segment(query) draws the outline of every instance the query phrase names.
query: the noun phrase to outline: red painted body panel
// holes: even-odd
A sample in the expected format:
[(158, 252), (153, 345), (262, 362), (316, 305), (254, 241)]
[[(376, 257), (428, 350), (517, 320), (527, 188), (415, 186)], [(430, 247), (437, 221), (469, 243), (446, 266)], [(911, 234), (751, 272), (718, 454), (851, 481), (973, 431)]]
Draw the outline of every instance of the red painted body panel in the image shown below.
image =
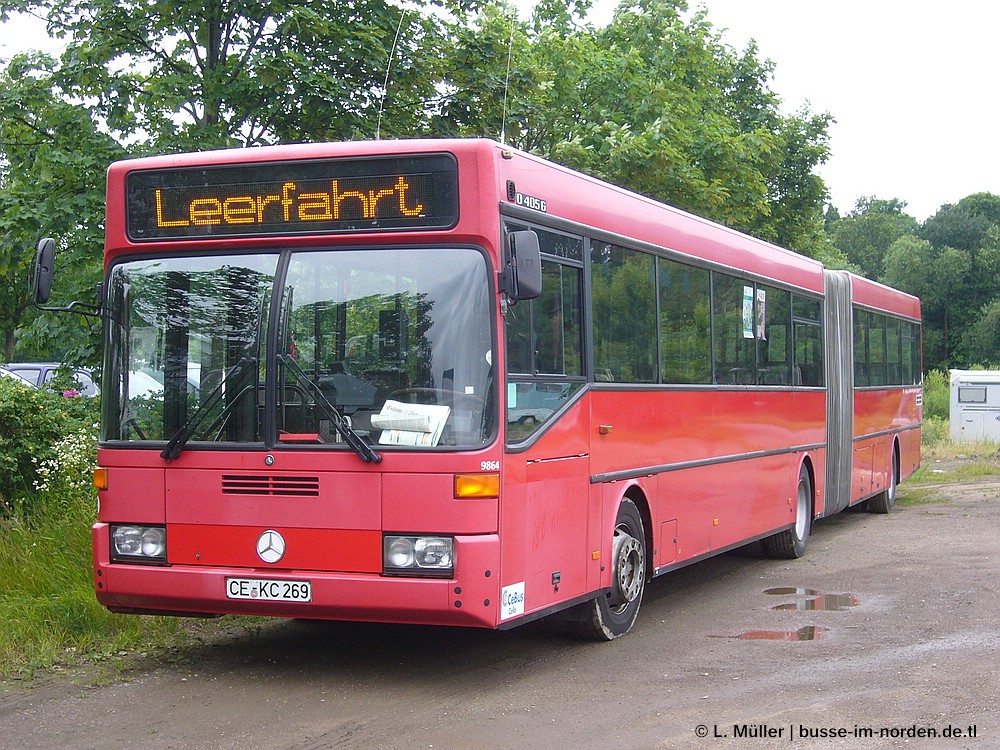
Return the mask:
[[(99, 464), (108, 469), (109, 487), (100, 493), (99, 522), (94, 526), (95, 578), (99, 600), (108, 607), (212, 613), (237, 613), (339, 619), (497, 626), (499, 580), (498, 499), (454, 499), (453, 474), (479, 471), (485, 455), (499, 461), (498, 445), (479, 454), (386, 454), (379, 468), (361, 463), (355, 454), (288, 449), (254, 452), (188, 450), (168, 465), (153, 451), (99, 449)], [(400, 533), (456, 534), (456, 570), (453, 580), (439, 580), (382, 576), (382, 530)], [(110, 563), (109, 523), (167, 523), (169, 568)], [(224, 588), (226, 576), (312, 581), (313, 601), (308, 604), (227, 600)], [(256, 555), (256, 539), (268, 528), (280, 532), (286, 541), (286, 555), (276, 565), (267, 565)], [(260, 478), (269, 495), (226, 491), (227, 482), (235, 478), (242, 484)], [(288, 490), (288, 481), (312, 494), (301, 494)], [(275, 458), (273, 467), (264, 465), (267, 454)]]
[[(807, 452), (821, 478), (825, 422), (825, 394), (820, 391), (777, 392), (757, 389), (740, 391), (665, 391), (637, 394), (625, 392), (596, 392), (593, 397), (593, 424), (613, 427), (605, 436), (592, 431), (592, 472), (599, 475), (623, 471), (636, 466), (669, 466), (669, 470), (640, 481), (644, 494), (649, 498), (653, 522), (676, 521), (676, 549), (656, 549), (653, 562), (658, 567), (690, 559), (783, 527), (789, 522), (787, 500), (791, 498), (803, 457)], [(823, 490), (821, 481), (816, 488), (819, 506)]]
[(920, 424), (922, 420), (922, 388), (864, 389), (855, 391), (854, 450), (851, 497), (852, 504), (885, 490), (889, 484), (893, 445), (898, 441), (900, 456), (900, 481), (907, 478), (920, 466)]
[[(133, 465), (132, 458), (146, 458), (146, 453), (130, 452), (133, 454), (120, 457), (122, 463), (109, 470), (109, 489), (99, 493), (99, 509), (98, 518), (127, 523), (161, 524), (166, 522), (166, 506), (164, 482), (165, 474), (162, 459), (159, 466), (147, 467)], [(112, 460), (109, 452), (98, 449), (98, 464), (103, 468), (119, 463)]]
[(920, 303), (919, 299), (866, 278), (851, 273), (852, 298), (855, 303), (874, 309), (919, 321), (921, 317)]
[[(638, 491), (649, 502), (654, 567), (663, 569), (783, 528), (795, 520), (793, 500), (800, 466), (807, 452), (816, 476), (817, 511), (822, 510), (825, 430), (825, 394), (821, 391), (776, 392), (762, 389), (730, 391), (660, 389), (641, 391), (590, 390), (528, 450), (506, 456), (506, 478), (501, 527), (503, 584), (525, 581), (527, 613), (610, 584), (610, 534), (619, 503), (626, 491)], [(591, 483), (591, 477), (628, 471), (648, 466), (648, 474)], [(784, 450), (795, 446), (812, 446), (773, 455), (747, 458), (746, 454)], [(726, 457), (733, 460), (704, 466), (683, 466)], [(598, 425), (611, 426), (609, 434), (599, 435)], [(552, 581), (559, 574), (558, 591)]]
[[(152, 567), (136, 565), (109, 564), (107, 525), (98, 522), (93, 528), (93, 541), (97, 598), (103, 605), (114, 608), (211, 614), (226, 613), (287, 617), (496, 627), (498, 619), (498, 580), (499, 540), (496, 535), (456, 538), (457, 571), (453, 580), (385, 577), (373, 574), (327, 573), (307, 569), (275, 570), (264, 567), (237, 569), (230, 566), (188, 566)], [(308, 580), (312, 583), (312, 601), (308, 603), (271, 602), (225, 599), (225, 580), (233, 576), (295, 581)]]
[[(603, 547), (598, 528), (600, 517), (600, 497), (590, 483), (589, 436), (589, 397), (586, 393), (526, 451), (506, 455), (504, 462), (500, 533), (503, 542), (501, 552), (502, 585), (525, 584), (525, 612), (529, 613), (578, 596), (602, 586), (600, 571), (601, 561), (592, 559), (592, 554)], [(558, 589), (552, 578), (559, 573)]]
[(593, 435), (593, 474), (603, 474), (640, 466), (654, 466), (725, 457), (760, 451), (774, 451), (798, 445), (815, 445), (825, 441), (825, 394), (820, 390), (794, 392), (760, 389), (749, 390), (649, 391), (639, 393), (624, 391), (594, 391), (592, 424), (612, 426), (608, 435)]
[(440, 533), (443, 527), (451, 533), (471, 534), (476, 533), (496, 533), (498, 521), (498, 498), (476, 498), (454, 499), (453, 473), (414, 473), (384, 474), (382, 478), (382, 516), (380, 528), (390, 531), (410, 533)]
[(514, 181), (518, 189), (547, 201), (547, 213), (610, 233), (616, 234), (730, 268), (748, 271), (821, 294), (824, 288), (822, 265), (812, 259), (729, 229), (675, 208), (663, 205), (644, 197), (555, 165), (548, 165), (536, 158), (514, 152), (519, 157), (501, 163), (502, 179)]
[[(167, 519), (172, 524), (207, 524), (220, 526), (313, 527), (368, 530), (381, 528), (381, 477), (376, 473), (342, 472), (335, 474), (324, 472), (235, 472), (213, 469), (190, 470), (175, 468), (166, 472)], [(239, 489), (255, 480), (262, 488), (257, 495), (225, 489), (227, 485), (234, 485)], [(294, 482), (305, 484), (309, 489), (301, 495)]]
[[(134, 243), (126, 235), (124, 190), (126, 175), (132, 171), (162, 168), (324, 158), (450, 152), (458, 158), (458, 182), (463, 195), (475, 197), (462, 203), (459, 221), (455, 227), (445, 232), (414, 231), (410, 232), (341, 234), (336, 236), (336, 243), (355, 246), (394, 244), (401, 245), (423, 244), (433, 237), (440, 243), (481, 245), (495, 258), (499, 232), (497, 163), (500, 159), (500, 147), (493, 142), (473, 140), (404, 140), (394, 141), (300, 144), (158, 156), (117, 162), (109, 168), (107, 179), (108, 202), (106, 222), (105, 255), (106, 266), (122, 255), (153, 251), (183, 252), (193, 250), (232, 249), (234, 238), (197, 238), (170, 242)], [(237, 239), (239, 246), (251, 250), (255, 248), (300, 247), (331, 244), (329, 238), (291, 235)], [(493, 200), (477, 200), (477, 196), (493, 196)]]
[[(462, 203), (459, 223), (451, 230), (430, 235), (426, 232), (392, 233), (393, 244), (423, 243), (431, 236), (443, 237), (445, 242), (469, 242), (484, 245), (495, 259), (499, 234), (498, 204), (507, 202), (507, 180), (513, 181), (519, 188), (548, 202), (548, 214), (736, 269), (746, 270), (818, 293), (823, 291), (822, 266), (818, 262), (619, 188), (487, 140), (447, 140), (441, 139), (287, 145), (161, 156), (117, 162), (109, 170), (105, 252), (107, 265), (120, 255), (148, 249), (150, 243), (133, 243), (126, 237), (123, 194), (126, 174), (130, 171), (172, 167), (320, 158), (448, 152), (458, 159), (461, 194), (475, 197)], [(240, 238), (242, 248), (316, 245), (315, 236)], [(232, 248), (233, 238), (198, 239), (168, 243), (171, 250)], [(386, 233), (369, 234), (343, 235), (337, 241), (357, 245), (385, 244)], [(162, 250), (167, 243), (152, 243)]]
[(278, 564), (266, 566), (268, 571), (289, 569), (296, 570), (380, 573), (382, 569), (382, 538), (379, 530), (353, 530), (318, 528), (297, 528), (282, 524), (261, 523), (251, 526), (171, 523), (168, 527), (168, 563), (172, 565), (221, 566), (244, 568), (262, 567), (262, 562), (256, 553), (257, 540), (263, 531), (277, 527), (287, 546), (287, 552)]

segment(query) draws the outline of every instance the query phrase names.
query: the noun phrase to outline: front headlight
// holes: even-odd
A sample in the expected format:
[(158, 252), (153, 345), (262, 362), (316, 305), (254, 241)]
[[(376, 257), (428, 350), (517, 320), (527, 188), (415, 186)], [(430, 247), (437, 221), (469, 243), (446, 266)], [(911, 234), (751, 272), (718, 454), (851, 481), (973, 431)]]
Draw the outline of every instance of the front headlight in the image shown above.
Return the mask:
[(454, 541), (452, 537), (437, 536), (385, 535), (383, 546), (383, 559), (384, 573), (389, 574), (416, 575), (450, 577), (454, 569)]
[(111, 560), (117, 562), (128, 562), (165, 563), (167, 558), (166, 543), (166, 530), (164, 526), (126, 525), (112, 525), (110, 529), (111, 539)]

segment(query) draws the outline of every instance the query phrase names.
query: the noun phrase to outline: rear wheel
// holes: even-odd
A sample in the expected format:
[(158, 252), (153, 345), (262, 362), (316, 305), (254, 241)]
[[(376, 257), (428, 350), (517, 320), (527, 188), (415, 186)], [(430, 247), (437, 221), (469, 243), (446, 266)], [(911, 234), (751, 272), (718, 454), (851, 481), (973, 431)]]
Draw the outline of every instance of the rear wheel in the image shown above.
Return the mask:
[(646, 576), (646, 544), (642, 517), (635, 503), (630, 498), (624, 498), (619, 507), (612, 543), (612, 583), (610, 591), (580, 606), (574, 613), (573, 622), (579, 635), (595, 640), (612, 640), (628, 633), (636, 619), (640, 607)]
[(895, 505), (897, 492), (899, 471), (899, 457), (898, 452), (894, 446), (892, 453), (888, 482), (888, 486), (882, 493), (871, 498), (868, 502), (868, 510), (873, 513), (886, 514), (890, 512)]
[(798, 558), (804, 555), (811, 534), (813, 515), (813, 497), (812, 484), (807, 467), (804, 463), (800, 469), (797, 487), (795, 511), (795, 522), (792, 527), (762, 540), (764, 552), (768, 557), (788, 559)]

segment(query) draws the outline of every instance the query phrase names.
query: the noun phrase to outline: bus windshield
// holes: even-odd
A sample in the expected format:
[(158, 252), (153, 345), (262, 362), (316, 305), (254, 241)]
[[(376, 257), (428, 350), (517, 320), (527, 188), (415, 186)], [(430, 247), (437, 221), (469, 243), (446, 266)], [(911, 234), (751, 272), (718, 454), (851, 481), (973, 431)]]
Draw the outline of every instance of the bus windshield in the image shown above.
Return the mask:
[(324, 445), (346, 449), (350, 432), (368, 445), (467, 448), (484, 445), (496, 429), (489, 280), (484, 255), (469, 249), (407, 249), (268, 252), (244, 255), (144, 258), (113, 266), (108, 283), (103, 439), (162, 448), (165, 459), (207, 443)]

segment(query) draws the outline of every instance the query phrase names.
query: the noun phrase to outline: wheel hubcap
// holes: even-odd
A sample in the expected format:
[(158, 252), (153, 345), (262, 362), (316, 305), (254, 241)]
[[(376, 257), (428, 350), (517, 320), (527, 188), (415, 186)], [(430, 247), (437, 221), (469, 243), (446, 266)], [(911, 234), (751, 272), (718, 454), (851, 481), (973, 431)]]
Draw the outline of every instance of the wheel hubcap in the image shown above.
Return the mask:
[(613, 608), (620, 610), (636, 599), (642, 591), (644, 579), (644, 555), (641, 543), (629, 533), (628, 529), (620, 528), (615, 530), (613, 552), (613, 558), (615, 562), (615, 576), (613, 584), (610, 603)]
[(797, 502), (795, 532), (798, 539), (801, 540), (805, 538), (806, 531), (808, 527), (809, 517), (809, 501), (808, 484), (804, 481), (800, 481), (798, 487), (798, 495)]
[(889, 505), (891, 506), (895, 501), (897, 489), (898, 461), (894, 452), (890, 467), (890, 471), (891, 475), (889, 479), (888, 496)]

